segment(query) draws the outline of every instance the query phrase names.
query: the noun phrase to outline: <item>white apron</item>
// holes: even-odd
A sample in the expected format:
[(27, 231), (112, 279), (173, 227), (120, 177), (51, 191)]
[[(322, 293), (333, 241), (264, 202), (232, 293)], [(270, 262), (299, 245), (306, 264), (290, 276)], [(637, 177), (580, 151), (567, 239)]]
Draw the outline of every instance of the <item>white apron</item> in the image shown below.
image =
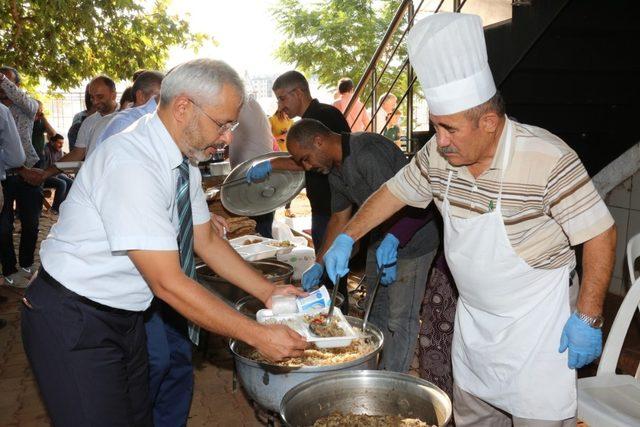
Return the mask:
[(444, 246), (446, 258), (459, 292), (452, 349), (453, 374), (455, 383), (464, 390), (517, 417), (545, 420), (561, 420), (576, 416), (576, 373), (567, 366), (567, 352), (560, 354), (558, 350), (562, 329), (570, 315), (569, 300), (569, 269), (565, 267), (550, 270), (534, 269), (516, 254), (509, 241), (501, 214), (502, 181), (511, 142), (511, 125), (507, 122), (500, 191), (495, 211), (467, 219), (453, 218), (450, 212), (448, 193), (453, 170), (449, 175), (443, 203), (442, 214), (444, 222)]

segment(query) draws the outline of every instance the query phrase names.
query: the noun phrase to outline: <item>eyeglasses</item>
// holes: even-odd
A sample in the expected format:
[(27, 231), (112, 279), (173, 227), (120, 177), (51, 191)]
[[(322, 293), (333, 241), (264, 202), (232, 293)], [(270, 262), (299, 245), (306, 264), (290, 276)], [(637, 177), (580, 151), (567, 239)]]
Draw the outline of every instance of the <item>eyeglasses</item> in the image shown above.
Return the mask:
[(189, 101), (195, 106), (209, 119), (218, 127), (218, 134), (223, 135), (228, 132), (232, 132), (238, 127), (239, 123), (238, 121), (228, 122), (223, 124), (219, 122), (206, 113), (202, 107), (192, 99), (188, 98)]
[(276, 97), (278, 101), (283, 102), (284, 102), (287, 96), (299, 88), (294, 88), (292, 89), (287, 91), (283, 94)]

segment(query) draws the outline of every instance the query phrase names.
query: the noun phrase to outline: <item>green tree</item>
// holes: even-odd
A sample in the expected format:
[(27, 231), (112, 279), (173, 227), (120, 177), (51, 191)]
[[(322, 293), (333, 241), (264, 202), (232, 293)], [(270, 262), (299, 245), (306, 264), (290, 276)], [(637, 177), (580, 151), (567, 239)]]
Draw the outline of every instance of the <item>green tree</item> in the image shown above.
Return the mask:
[[(272, 11), (285, 38), (276, 51), (276, 56), (284, 62), (295, 64), (297, 69), (305, 74), (315, 76), (324, 87), (334, 88), (340, 78), (346, 76), (350, 77), (357, 83), (363, 74), (386, 31), (401, 0), (374, 1), (370, 0), (322, 0), (306, 6), (295, 0), (280, 0)], [(397, 71), (399, 64), (406, 56), (406, 51), (402, 45), (396, 60), (392, 61), (391, 66), (383, 76), (381, 90), (388, 88)], [(393, 93), (403, 93), (406, 86), (406, 73), (393, 88)], [(393, 40), (398, 40), (402, 31), (397, 31)], [(377, 66), (380, 72), (384, 61)], [(391, 43), (389, 50), (396, 44)]]
[(97, 74), (104, 73), (116, 79), (130, 79), (133, 72), (139, 68), (162, 69), (167, 58), (169, 46), (176, 45), (198, 47), (210, 38), (205, 35), (190, 32), (188, 23), (167, 13), (168, 0), (158, 0), (145, 6), (143, 2), (132, 0), (0, 0), (0, 39), (4, 42), (0, 52), (0, 62), (17, 68), (27, 79), (27, 83), (33, 85), (42, 78), (49, 82), (51, 89), (68, 89)]

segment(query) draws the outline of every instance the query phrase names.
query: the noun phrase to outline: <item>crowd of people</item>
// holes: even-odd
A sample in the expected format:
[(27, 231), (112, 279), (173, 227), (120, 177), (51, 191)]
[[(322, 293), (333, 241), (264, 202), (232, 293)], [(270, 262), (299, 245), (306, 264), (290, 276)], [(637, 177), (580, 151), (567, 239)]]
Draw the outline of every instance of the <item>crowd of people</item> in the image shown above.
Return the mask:
[[(378, 275), (382, 283), (370, 318), (385, 334), (380, 369), (407, 372), (418, 342), (426, 355), (421, 375), (442, 387), (453, 398), (454, 418), (457, 426), (570, 426), (576, 424), (576, 369), (594, 361), (602, 350), (602, 305), (611, 275), (616, 237), (613, 220), (574, 151), (550, 132), (511, 120), (489, 69), (481, 21), (474, 15), (441, 13), (419, 21), (408, 34), (408, 53), (426, 97), (435, 136), (410, 160), (398, 145), (400, 130), (396, 95), (383, 94), (377, 110), (368, 112), (359, 100), (352, 101), (355, 86), (349, 78), (341, 79), (333, 106), (314, 99), (304, 74), (294, 70), (281, 74), (272, 84), (278, 107), (271, 119), (245, 91), (239, 75), (223, 61), (207, 59), (189, 60), (165, 74), (147, 70), (136, 74), (129, 90), (116, 102), (115, 81), (104, 75), (94, 77), (87, 86), (86, 110), (77, 115), (69, 132), (70, 153), (61, 153), (64, 139), (48, 122), (39, 103), (21, 89), (18, 70), (0, 67), (0, 174), (4, 204), (0, 218), (0, 255), (4, 284), (15, 285), (19, 276), (33, 277), (23, 298), (22, 331), (25, 351), (54, 425), (186, 425), (193, 389), (192, 344), (198, 344), (200, 328), (250, 344), (272, 361), (298, 356), (310, 345), (300, 335), (283, 325), (261, 325), (235, 311), (195, 281), (196, 254), (220, 276), (269, 305), (275, 295), (303, 295), (326, 277), (347, 296), (347, 276), (357, 241), (367, 234), (366, 281), (369, 297)], [(245, 177), (250, 183), (262, 181), (274, 170), (304, 171), (316, 261), (302, 276), (302, 290), (289, 285), (275, 286), (249, 267), (224, 238), (224, 220), (209, 213), (197, 164), (210, 158), (226, 145), (233, 165), (276, 151), (288, 151), (290, 155), (253, 163)], [(51, 211), (59, 217), (40, 249), (41, 264), (35, 275), (34, 255), (45, 186), (56, 191)], [(85, 161), (74, 180), (56, 167), (56, 161)], [(255, 218), (260, 232), (269, 236), (273, 213)], [(15, 213), (21, 223), (18, 259), (12, 242)], [(580, 281), (573, 246), (584, 245)]]

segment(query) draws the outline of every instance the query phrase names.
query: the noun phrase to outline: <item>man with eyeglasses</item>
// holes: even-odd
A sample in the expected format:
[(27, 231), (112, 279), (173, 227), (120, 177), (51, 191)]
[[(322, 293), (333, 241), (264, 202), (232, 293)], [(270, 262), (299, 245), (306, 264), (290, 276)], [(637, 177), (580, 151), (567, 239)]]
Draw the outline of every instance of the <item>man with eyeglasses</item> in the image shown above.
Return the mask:
[[(272, 361), (301, 355), (307, 344), (301, 336), (284, 325), (261, 325), (236, 311), (195, 281), (195, 254), (222, 277), (269, 305), (274, 295), (303, 293), (291, 286), (275, 286), (250, 267), (225, 240), (213, 232), (196, 162), (210, 158), (218, 145), (228, 143), (245, 96), (242, 82), (237, 73), (222, 61), (203, 59), (190, 61), (173, 69), (162, 82), (158, 111), (144, 117), (97, 149), (80, 171), (59, 218), (41, 247), (42, 267), (25, 294), (22, 318), (23, 343), (53, 425), (94, 425), (177, 426), (186, 425), (192, 392), (192, 367), (186, 320), (210, 331), (248, 343)], [(168, 344), (182, 347), (184, 351), (171, 356), (176, 359), (156, 395), (151, 397), (143, 312), (148, 309), (155, 295), (161, 308)], [(161, 397), (165, 412), (152, 411), (151, 401)]]
[[(272, 88), (278, 102), (278, 109), (284, 112), (291, 118), (297, 117), (314, 119), (319, 121), (335, 133), (350, 132), (349, 126), (341, 112), (336, 108), (330, 105), (321, 103), (316, 99), (311, 97), (308, 83), (305, 77), (297, 71), (289, 71), (277, 77), (274, 82)], [(305, 173), (306, 189), (312, 212), (312, 236), (315, 249), (319, 248), (322, 244), (331, 213), (329, 184), (326, 176), (317, 172), (310, 171)], [(247, 179), (252, 182), (264, 179), (273, 169), (296, 170), (302, 170), (291, 158), (279, 158), (257, 164), (248, 170)]]
[[(308, 83), (305, 77), (298, 71), (288, 71), (278, 77), (274, 82), (272, 89), (278, 101), (278, 109), (286, 113), (290, 118), (299, 117), (306, 119), (314, 119), (320, 122), (332, 131), (339, 134), (351, 132), (349, 125), (340, 110), (331, 105), (321, 103), (316, 99), (311, 97)], [(318, 251), (322, 246), (331, 215), (331, 192), (327, 176), (316, 171), (305, 171), (306, 191), (311, 207), (312, 223), (312, 237), (314, 248)], [(274, 169), (291, 170), (304, 170), (289, 157), (273, 159), (269, 162), (258, 163), (247, 171), (247, 180), (250, 182), (262, 180)], [(322, 276), (323, 270), (316, 263), (304, 273), (303, 280), (307, 282), (318, 282)], [(345, 278), (340, 284), (340, 290), (345, 296), (347, 291), (347, 283)], [(348, 310), (348, 303), (346, 299), (342, 309)]]

